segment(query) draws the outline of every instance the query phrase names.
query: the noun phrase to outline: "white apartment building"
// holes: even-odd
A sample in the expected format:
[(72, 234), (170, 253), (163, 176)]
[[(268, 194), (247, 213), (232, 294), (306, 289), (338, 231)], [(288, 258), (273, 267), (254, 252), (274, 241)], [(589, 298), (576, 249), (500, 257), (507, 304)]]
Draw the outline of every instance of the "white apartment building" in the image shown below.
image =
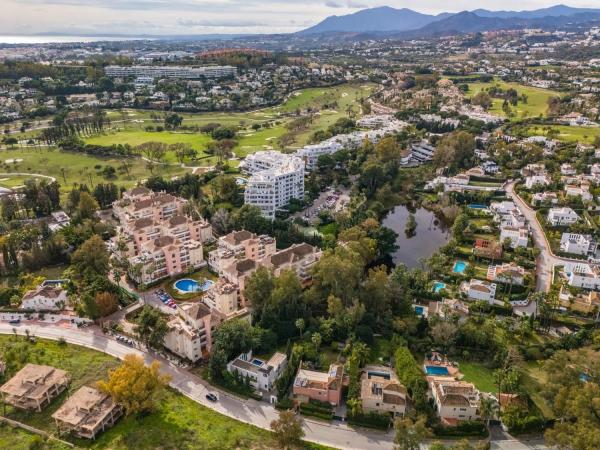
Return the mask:
[(275, 383), (287, 366), (287, 357), (284, 353), (277, 352), (266, 362), (258, 358), (253, 357), (251, 350), (247, 353), (241, 353), (238, 357), (227, 364), (227, 369), (231, 374), (236, 373), (244, 379), (248, 378), (251, 386), (256, 390), (270, 391), (275, 387)]
[(467, 282), (463, 282), (460, 287), (461, 292), (467, 295), (469, 299), (486, 301), (491, 304), (494, 302), (497, 286), (495, 283), (491, 283), (487, 281), (484, 281), (476, 279), (472, 279)]
[(319, 157), (323, 155), (331, 155), (343, 149), (343, 146), (333, 138), (332, 138), (317, 144), (307, 145), (297, 151), (295, 154), (304, 161), (306, 170), (311, 171), (317, 168)]
[(600, 267), (581, 262), (568, 262), (564, 264), (563, 273), (565, 275), (569, 285), (574, 287), (592, 290), (600, 290)]
[(235, 67), (231, 66), (205, 66), (201, 67), (183, 66), (144, 66), (140, 65), (128, 66), (114, 66), (105, 67), (105, 73), (107, 77), (128, 77), (132, 76), (139, 77), (166, 78), (191, 79), (210, 78), (222, 78), (236, 75), (237, 71)]
[(480, 393), (473, 384), (463, 381), (458, 381), (448, 377), (428, 377), (432, 395), (437, 413), (444, 424), (449, 425), (455, 425), (461, 421), (478, 419), (480, 415), (479, 409), (481, 396)]
[[(303, 200), (304, 196), (304, 161), (296, 156), (285, 155), (280, 153), (277, 163), (268, 168), (258, 171), (254, 169), (249, 170), (252, 175), (245, 186), (245, 203), (258, 206), (263, 216), (271, 219), (275, 218), (275, 212), (288, 204), (293, 199)], [(274, 155), (267, 155), (266, 160), (261, 162), (261, 156), (258, 151), (254, 156), (251, 165), (243, 165), (246, 170), (250, 167), (256, 167), (260, 164), (272, 164)]]
[(585, 235), (573, 233), (563, 233), (560, 242), (560, 248), (562, 252), (586, 256), (595, 254), (597, 247), (597, 243), (591, 235)]
[(56, 287), (49, 285), (42, 285), (37, 288), (26, 292), (22, 298), (21, 309), (29, 310), (42, 311), (48, 310), (57, 311), (64, 309), (67, 303), (67, 292), (60, 287)]
[(579, 216), (574, 210), (569, 207), (562, 207), (560, 208), (551, 208), (548, 213), (547, 218), (548, 223), (553, 226), (567, 226), (571, 225), (575, 223), (579, 220)]

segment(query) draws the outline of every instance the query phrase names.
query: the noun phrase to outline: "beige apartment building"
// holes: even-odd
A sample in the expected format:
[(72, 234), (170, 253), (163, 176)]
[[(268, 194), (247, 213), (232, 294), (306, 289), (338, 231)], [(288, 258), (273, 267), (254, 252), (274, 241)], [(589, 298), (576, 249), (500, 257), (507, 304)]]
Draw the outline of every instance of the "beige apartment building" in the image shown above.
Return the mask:
[(10, 404), (17, 408), (27, 410), (34, 410), (40, 412), (56, 397), (68, 387), (70, 379), (66, 371), (49, 366), (28, 363), (0, 388), (0, 392), (3, 402)]
[(405, 414), (408, 395), (405, 386), (401, 384), (393, 369), (385, 366), (375, 365), (368, 365), (363, 368), (363, 373), (361, 377), (361, 393), (360, 395), (363, 411), (368, 412), (389, 413), (396, 417), (401, 417)]
[(60, 432), (73, 433), (82, 438), (93, 439), (100, 433), (111, 427), (123, 415), (123, 410), (121, 406), (114, 402), (110, 396), (92, 387), (83, 386), (68, 398), (52, 416)]

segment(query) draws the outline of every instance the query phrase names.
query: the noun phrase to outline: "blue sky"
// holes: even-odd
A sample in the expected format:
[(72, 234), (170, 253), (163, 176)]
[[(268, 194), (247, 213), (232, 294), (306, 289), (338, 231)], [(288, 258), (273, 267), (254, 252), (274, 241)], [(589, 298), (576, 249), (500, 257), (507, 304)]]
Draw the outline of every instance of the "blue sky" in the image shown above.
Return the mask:
[(534, 9), (561, 3), (581, 7), (600, 7), (597, 0), (555, 0), (468, 0), (422, 0), (416, 1), (396, 0), (195, 0), (0, 0), (2, 11), (0, 15), (0, 34), (33, 34), (42, 32), (81, 33), (162, 34), (245, 33), (271, 33), (296, 31), (315, 24), (329, 15), (344, 15), (364, 8), (380, 6), (404, 7), (427, 13), (436, 13), (446, 11), (454, 12), (479, 8), (511, 10)]

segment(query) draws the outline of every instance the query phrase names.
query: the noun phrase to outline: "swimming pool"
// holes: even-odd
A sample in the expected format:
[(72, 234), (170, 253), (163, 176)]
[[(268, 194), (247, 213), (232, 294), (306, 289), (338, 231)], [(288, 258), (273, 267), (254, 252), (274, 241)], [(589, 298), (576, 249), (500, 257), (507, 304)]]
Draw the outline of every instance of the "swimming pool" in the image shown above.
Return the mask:
[(473, 209), (480, 210), (487, 209), (487, 206), (483, 204), (470, 204), (469, 203), (468, 208)]
[(441, 290), (446, 288), (446, 284), (442, 282), (436, 281), (434, 284), (433, 288), (433, 292), (435, 293), (439, 293)]
[(240, 177), (237, 177), (235, 180), (237, 185), (240, 186), (242, 186), (246, 185), (248, 180), (244, 178)]
[(449, 375), (449, 371), (448, 371), (447, 367), (439, 366), (427, 366), (425, 367), (427, 375), (436, 375), (440, 376)]
[(214, 282), (210, 280), (206, 280), (202, 283), (192, 279), (181, 279), (174, 283), (174, 287), (179, 291), (183, 293), (204, 292), (208, 290), (214, 283)]
[(417, 315), (422, 316), (424, 315), (424, 307), (422, 306), (415, 306), (414, 308)]
[(456, 273), (464, 273), (465, 270), (467, 266), (467, 263), (463, 261), (456, 261), (453, 268), (453, 272)]

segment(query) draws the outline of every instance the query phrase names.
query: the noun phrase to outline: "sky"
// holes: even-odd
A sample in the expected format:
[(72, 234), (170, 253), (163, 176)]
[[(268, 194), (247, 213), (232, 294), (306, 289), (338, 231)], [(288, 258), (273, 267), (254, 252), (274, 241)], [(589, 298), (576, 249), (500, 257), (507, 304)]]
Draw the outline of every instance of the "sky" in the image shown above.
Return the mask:
[(76, 34), (182, 35), (224, 33), (230, 34), (253, 33), (281, 33), (298, 31), (313, 25), (331, 15), (344, 15), (366, 8), (381, 6), (400, 8), (406, 7), (425, 13), (453, 12), (483, 8), (494, 10), (513, 10), (534, 9), (551, 6), (560, 3), (578, 7), (598, 7), (598, 0), (476, 0), (420, 0), (418, 2), (403, 0), (92, 0), (0, 0), (0, 35), (23, 35), (50, 32)]

